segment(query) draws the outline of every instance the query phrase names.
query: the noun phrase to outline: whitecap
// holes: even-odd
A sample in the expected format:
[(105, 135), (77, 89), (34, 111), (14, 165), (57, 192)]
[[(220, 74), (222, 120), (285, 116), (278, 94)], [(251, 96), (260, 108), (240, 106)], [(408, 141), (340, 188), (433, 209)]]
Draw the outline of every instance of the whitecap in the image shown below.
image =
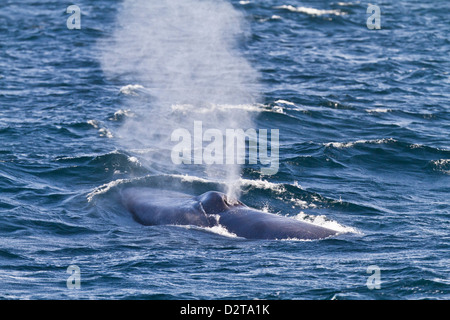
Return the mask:
[(231, 238), (242, 238), (240, 237), (239, 237), (235, 234), (227, 230), (226, 228), (219, 224), (219, 225), (211, 227), (209, 227), (203, 228), (207, 231), (223, 236)]
[(181, 181), (186, 182), (197, 182), (208, 183), (215, 182), (204, 178), (202, 178), (195, 176), (191, 176), (187, 174), (183, 175), (179, 174), (169, 174), (168, 176), (181, 179)]
[(314, 216), (306, 214), (302, 211), (293, 218), (306, 223), (309, 223), (336, 231), (339, 234), (348, 233), (352, 233), (359, 234), (360, 232), (354, 228), (347, 226), (341, 224), (334, 220), (328, 218), (324, 215), (320, 215)]
[(295, 103), (285, 100), (279, 99), (280, 100), (276, 100), (275, 103), (278, 104), (283, 104), (288, 105), (295, 106)]
[(113, 138), (114, 137), (112, 133), (109, 129), (105, 128), (100, 128), (99, 130), (100, 136), (109, 138)]
[(294, 205), (303, 209), (312, 208), (317, 208), (317, 205), (313, 203), (309, 203), (303, 200), (292, 197), (289, 201), (294, 204)]
[(128, 179), (118, 179), (102, 185), (96, 188), (87, 195), (87, 199), (89, 203), (90, 202), (94, 199), (93, 198), (101, 194), (103, 194), (107, 192), (113, 188), (119, 185), (130, 182), (132, 180)]
[(327, 147), (342, 148), (349, 148), (354, 146), (357, 144), (380, 144), (396, 142), (398, 140), (396, 140), (392, 138), (383, 138), (383, 139), (363, 140), (359, 140), (351, 142), (332, 142), (324, 143), (323, 145)]
[(436, 170), (448, 175), (450, 175), (450, 159), (439, 159), (437, 160), (433, 160), (429, 162), (432, 164), (432, 165)]
[(392, 110), (387, 108), (376, 108), (372, 109), (367, 109), (366, 112), (371, 113), (385, 113), (392, 112)]
[(87, 123), (88, 124), (92, 126), (93, 128), (98, 129), (99, 134), (103, 137), (112, 138), (114, 137), (112, 133), (108, 128), (102, 127), (100, 129), (100, 123), (96, 120), (88, 120)]
[(128, 160), (133, 163), (138, 164), (140, 164), (139, 160), (135, 157), (134, 156), (130, 156), (129, 158), (128, 156)]
[(360, 1), (355, 1), (357, 2), (337, 2), (337, 5), (342, 6), (352, 6), (360, 3)]
[(279, 113), (284, 114), (284, 109), (280, 106), (274, 106), (273, 108), (272, 106), (272, 111), (276, 113)]
[(139, 89), (143, 89), (144, 87), (141, 85), (137, 84), (131, 85), (133, 84), (131, 84), (121, 87), (119, 92), (122, 94), (129, 95), (137, 95), (136, 91)]
[(129, 109), (120, 109), (114, 113), (114, 116), (109, 118), (110, 121), (118, 121), (120, 118), (125, 117), (130, 117), (130, 118), (135, 116), (135, 114)]
[(88, 124), (92, 126), (96, 129), (98, 129), (99, 125), (98, 126), (98, 121), (94, 120), (88, 120), (87, 123)]
[(277, 9), (284, 9), (293, 12), (303, 13), (314, 16), (329, 15), (333, 15), (340, 16), (338, 15), (343, 15), (347, 14), (339, 10), (324, 10), (307, 7), (295, 7), (291, 5), (281, 5), (283, 6), (278, 6), (274, 8)]
[(270, 182), (266, 180), (258, 179), (260, 180), (253, 180), (240, 178), (239, 181), (240, 186), (248, 186), (259, 189), (263, 189), (272, 191), (279, 194), (286, 192), (284, 185), (276, 183)]

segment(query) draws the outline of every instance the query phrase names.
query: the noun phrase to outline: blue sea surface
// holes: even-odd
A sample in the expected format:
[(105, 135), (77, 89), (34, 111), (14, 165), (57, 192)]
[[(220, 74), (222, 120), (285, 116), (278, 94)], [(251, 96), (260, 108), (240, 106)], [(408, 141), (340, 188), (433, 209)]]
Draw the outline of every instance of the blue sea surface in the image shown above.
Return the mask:
[[(368, 1), (231, 0), (97, 1), (77, 0), (74, 4), (81, 8), (81, 29), (70, 29), (67, 24), (73, 12), (66, 13), (67, 5), (55, 0), (1, 0), (0, 13), (0, 299), (450, 299), (450, 2), (446, 0), (418, 1), (379, 0), (380, 29), (368, 29)], [(153, 187), (197, 195), (210, 190), (226, 191), (232, 183), (242, 202), (258, 209), (338, 228), (341, 234), (322, 240), (247, 240), (223, 232), (191, 226), (141, 226), (121, 204), (118, 195), (123, 187)], [(244, 163), (231, 183), (226, 165), (213, 172), (207, 165), (174, 165), (170, 160), (172, 145), (166, 143), (177, 124), (191, 130), (197, 115), (205, 127), (212, 127), (236, 116), (255, 129), (279, 130), (279, 168), (275, 175), (262, 175), (259, 165)], [(78, 266), (79, 273), (73, 274), (68, 266)], [(78, 275), (80, 288), (73, 289)]]

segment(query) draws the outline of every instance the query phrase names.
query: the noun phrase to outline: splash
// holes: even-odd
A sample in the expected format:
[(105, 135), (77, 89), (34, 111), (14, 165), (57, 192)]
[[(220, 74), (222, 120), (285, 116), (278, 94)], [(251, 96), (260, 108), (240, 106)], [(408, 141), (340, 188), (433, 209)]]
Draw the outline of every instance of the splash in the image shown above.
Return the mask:
[(306, 214), (302, 211), (293, 218), (303, 222), (306, 222), (333, 230), (341, 234), (349, 233), (358, 234), (362, 234), (360, 231), (352, 227), (346, 226), (341, 224), (334, 220), (332, 220), (323, 215), (314, 216)]

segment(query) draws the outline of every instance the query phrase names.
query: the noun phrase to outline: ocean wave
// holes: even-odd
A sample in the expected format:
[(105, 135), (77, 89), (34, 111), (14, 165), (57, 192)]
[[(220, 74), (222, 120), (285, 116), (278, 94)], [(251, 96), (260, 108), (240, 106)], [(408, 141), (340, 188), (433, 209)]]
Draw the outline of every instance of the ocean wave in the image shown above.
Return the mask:
[(134, 180), (132, 179), (119, 179), (112, 181), (95, 188), (94, 190), (87, 194), (86, 199), (87, 197), (88, 202), (92, 202), (92, 201), (96, 196), (107, 193), (109, 191), (113, 188), (114, 188), (122, 184), (128, 183)]
[[(166, 174), (164, 175), (145, 175), (140, 177), (124, 178), (117, 179), (96, 187), (90, 192), (86, 195), (88, 202), (92, 202), (93, 199), (98, 196), (109, 192), (112, 190), (116, 189), (120, 186), (124, 186), (128, 185), (133, 186), (139, 186), (146, 187), (151, 186), (157, 188), (164, 183), (168, 184), (176, 182), (186, 182), (190, 183), (199, 182), (204, 184), (213, 182), (210, 180), (194, 176), (177, 174)], [(135, 157), (131, 157), (131, 162), (138, 161)]]
[(242, 187), (250, 187), (256, 189), (260, 189), (269, 190), (275, 193), (282, 194), (280, 193), (286, 192), (286, 190), (283, 184), (276, 183), (261, 179), (256, 180), (240, 178), (239, 181), (239, 185)]
[(205, 231), (222, 236), (230, 238), (243, 239), (244, 239), (229, 231), (223, 226), (219, 223), (218, 225), (211, 227), (204, 227), (188, 226), (184, 226), (185, 228), (190, 229), (197, 229)]
[(143, 89), (145, 88), (141, 85), (137, 84), (130, 84), (120, 88), (119, 93), (126, 95), (138, 95), (137, 93), (139, 89)]

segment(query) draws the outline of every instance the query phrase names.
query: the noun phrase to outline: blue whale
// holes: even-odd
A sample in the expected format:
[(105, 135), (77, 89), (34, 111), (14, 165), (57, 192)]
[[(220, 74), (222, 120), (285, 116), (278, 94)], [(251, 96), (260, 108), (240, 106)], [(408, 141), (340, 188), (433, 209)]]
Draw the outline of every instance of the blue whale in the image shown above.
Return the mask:
[(321, 239), (336, 235), (337, 231), (284, 216), (264, 212), (247, 206), (235, 199), (229, 197), (222, 192), (210, 191), (195, 197), (186, 194), (149, 188), (128, 188), (121, 191), (122, 203), (136, 221), (144, 225), (192, 225), (202, 227), (212, 227), (220, 225), (239, 237), (250, 239)]

